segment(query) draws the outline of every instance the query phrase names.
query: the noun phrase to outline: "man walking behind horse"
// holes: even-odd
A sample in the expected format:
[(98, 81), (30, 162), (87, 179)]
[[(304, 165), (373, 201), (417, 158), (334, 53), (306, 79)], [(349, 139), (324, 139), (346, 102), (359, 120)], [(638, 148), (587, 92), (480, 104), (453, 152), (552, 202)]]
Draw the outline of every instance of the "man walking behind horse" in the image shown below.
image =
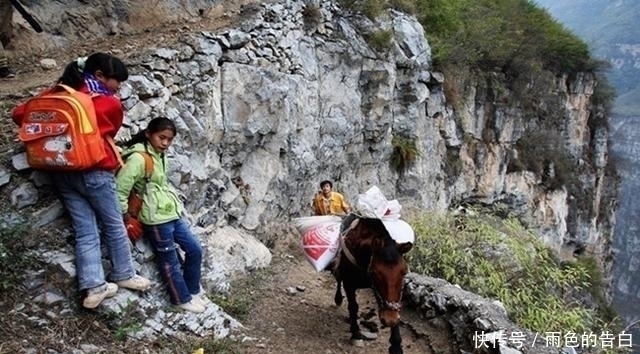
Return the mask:
[(331, 181), (325, 180), (320, 183), (320, 190), (316, 195), (313, 201), (313, 206), (315, 215), (342, 215), (349, 214), (350, 208), (342, 194), (332, 191), (333, 186)]

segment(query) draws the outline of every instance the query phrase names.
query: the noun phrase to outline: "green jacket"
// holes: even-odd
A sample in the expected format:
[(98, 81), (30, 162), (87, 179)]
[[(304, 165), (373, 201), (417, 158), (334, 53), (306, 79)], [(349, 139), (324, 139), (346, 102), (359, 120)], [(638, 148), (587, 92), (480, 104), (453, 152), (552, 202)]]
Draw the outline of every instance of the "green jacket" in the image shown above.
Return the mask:
[[(123, 150), (122, 155), (126, 162), (124, 166), (118, 171), (116, 178), (116, 188), (121, 208), (124, 214), (128, 208), (128, 197), (133, 188), (142, 196), (143, 204), (138, 218), (141, 223), (148, 225), (156, 225), (179, 219), (182, 212), (182, 205), (176, 193), (169, 183), (167, 177), (167, 159), (165, 155), (159, 153), (149, 145), (146, 151), (144, 144), (140, 143)], [(153, 157), (154, 169), (149, 181), (145, 184), (145, 166), (144, 157), (136, 151), (147, 152)]]

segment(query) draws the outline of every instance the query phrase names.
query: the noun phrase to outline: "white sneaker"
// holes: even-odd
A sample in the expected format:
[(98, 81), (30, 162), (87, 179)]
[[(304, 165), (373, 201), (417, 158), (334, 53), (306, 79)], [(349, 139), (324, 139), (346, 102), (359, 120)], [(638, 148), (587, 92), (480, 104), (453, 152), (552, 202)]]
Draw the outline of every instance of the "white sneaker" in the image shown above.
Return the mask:
[(151, 283), (149, 279), (143, 277), (136, 274), (128, 279), (116, 282), (117, 285), (123, 288), (127, 288), (127, 289), (143, 291), (148, 289), (151, 287)]
[(178, 307), (186, 311), (188, 311), (196, 313), (201, 313), (205, 311), (206, 307), (193, 297), (191, 301), (178, 305)]
[(205, 299), (201, 295), (197, 294), (196, 295), (192, 295), (192, 301), (194, 301), (200, 304), (206, 308), (207, 307), (207, 303)]
[(117, 293), (118, 287), (116, 284), (107, 282), (102, 290), (96, 290), (104, 286), (100, 286), (92, 289), (87, 290), (87, 295), (83, 301), (83, 307), (90, 309), (96, 308), (105, 298), (113, 297)]

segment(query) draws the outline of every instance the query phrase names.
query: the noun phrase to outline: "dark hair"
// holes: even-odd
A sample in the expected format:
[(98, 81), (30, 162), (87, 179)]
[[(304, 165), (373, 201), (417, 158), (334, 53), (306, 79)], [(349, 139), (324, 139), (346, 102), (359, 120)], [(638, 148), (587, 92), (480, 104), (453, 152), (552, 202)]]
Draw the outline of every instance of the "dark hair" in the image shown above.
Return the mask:
[(64, 84), (70, 86), (75, 89), (79, 89), (83, 83), (83, 73), (93, 74), (100, 70), (106, 78), (113, 78), (120, 82), (123, 82), (127, 80), (129, 75), (125, 64), (118, 58), (109, 54), (97, 52), (92, 54), (84, 60), (84, 65), (78, 63), (79, 60), (75, 60), (71, 62), (66, 66), (62, 76), (58, 79), (58, 83)]
[(321, 188), (326, 184), (328, 184), (332, 189), (333, 187), (332, 182), (328, 180), (323, 180), (325, 181), (320, 182), (320, 188)]
[(129, 147), (134, 145), (138, 143), (147, 143), (147, 133), (151, 134), (168, 129), (172, 131), (177, 136), (177, 130), (174, 122), (168, 118), (164, 117), (157, 117), (150, 121), (145, 129), (140, 131), (136, 134), (128, 141), (124, 143), (124, 147)]

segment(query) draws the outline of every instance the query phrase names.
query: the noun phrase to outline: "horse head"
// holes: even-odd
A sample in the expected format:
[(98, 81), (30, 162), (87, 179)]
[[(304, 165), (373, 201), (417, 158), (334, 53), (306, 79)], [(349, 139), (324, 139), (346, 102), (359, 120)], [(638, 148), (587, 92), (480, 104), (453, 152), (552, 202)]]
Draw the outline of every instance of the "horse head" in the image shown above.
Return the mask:
[(405, 243), (399, 244), (391, 237), (387, 231), (383, 227), (384, 232), (378, 232), (371, 242), (371, 258), (368, 269), (376, 299), (378, 303), (378, 316), (382, 325), (390, 327), (395, 326), (399, 322), (402, 297), (402, 292), (404, 284), (404, 278), (408, 271), (408, 266), (404, 256), (412, 247), (412, 243)]

